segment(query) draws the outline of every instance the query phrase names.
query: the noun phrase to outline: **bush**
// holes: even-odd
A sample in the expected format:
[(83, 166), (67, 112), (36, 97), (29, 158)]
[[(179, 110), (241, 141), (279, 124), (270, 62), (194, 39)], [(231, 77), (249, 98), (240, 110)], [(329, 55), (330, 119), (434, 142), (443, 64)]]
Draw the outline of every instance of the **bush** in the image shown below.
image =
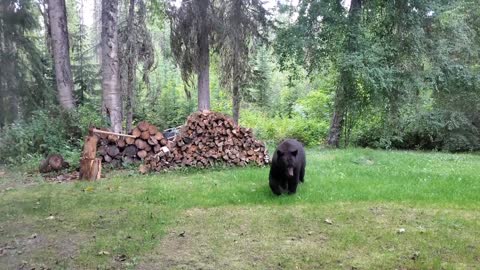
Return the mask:
[(324, 122), (319, 122), (314, 120), (303, 118), (299, 116), (295, 116), (291, 118), (269, 117), (264, 113), (248, 111), (243, 111), (241, 115), (240, 124), (243, 126), (253, 128), (256, 136), (260, 139), (265, 141), (269, 144), (277, 144), (284, 139), (289, 138), (293, 138), (298, 140), (307, 146), (319, 145), (326, 136), (328, 129), (328, 123)]
[(0, 158), (2, 162), (10, 164), (23, 164), (29, 162), (37, 164), (38, 161), (50, 153), (60, 153), (70, 164), (77, 164), (80, 156), (83, 137), (86, 133), (89, 125), (104, 126), (99, 112), (93, 110), (93, 106), (81, 106), (76, 112), (68, 113), (63, 113), (60, 109), (56, 108), (49, 111), (41, 110), (34, 112), (31, 118), (27, 120), (21, 120), (3, 129), (0, 138)]
[(354, 143), (359, 146), (388, 149), (392, 148), (401, 149), (442, 150), (454, 152), (480, 150), (480, 134), (479, 130), (463, 113), (447, 111), (434, 110), (410, 115), (406, 115), (400, 120), (399, 125), (393, 128), (386, 128), (384, 121), (372, 117), (369, 119), (363, 119), (360, 125), (357, 126), (354, 138)]

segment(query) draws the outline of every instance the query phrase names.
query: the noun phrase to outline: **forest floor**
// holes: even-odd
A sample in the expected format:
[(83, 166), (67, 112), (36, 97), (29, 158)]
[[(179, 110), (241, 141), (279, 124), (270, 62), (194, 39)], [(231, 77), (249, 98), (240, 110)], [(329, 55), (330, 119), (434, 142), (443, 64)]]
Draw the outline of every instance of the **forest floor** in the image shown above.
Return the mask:
[(107, 179), (93, 183), (85, 182), (55, 183), (45, 182), (38, 176), (25, 174), (11, 169), (0, 168), (0, 269), (184, 269), (478, 269), (480, 262), (480, 156), (471, 154), (456, 154), (349, 149), (345, 150), (307, 150), (307, 171), (305, 181), (295, 195), (277, 197), (271, 194), (268, 185), (268, 168), (221, 168), (200, 171), (196, 170), (181, 171), (151, 175), (138, 175), (135, 171), (110, 172)]

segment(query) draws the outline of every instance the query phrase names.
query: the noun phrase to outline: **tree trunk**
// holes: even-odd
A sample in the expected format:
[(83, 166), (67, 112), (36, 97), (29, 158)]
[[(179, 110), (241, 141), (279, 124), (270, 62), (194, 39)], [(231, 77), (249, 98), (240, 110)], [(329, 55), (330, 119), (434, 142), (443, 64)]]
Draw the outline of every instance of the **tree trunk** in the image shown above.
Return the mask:
[(102, 66), (101, 64), (103, 101), (105, 108), (105, 110), (110, 119), (110, 124), (114, 132), (120, 133), (122, 130), (122, 100), (119, 82), (118, 40), (117, 24), (118, 20), (117, 16), (118, 10), (118, 0), (103, 0), (102, 5)]
[[(7, 115), (6, 110), (6, 105), (7, 103), (6, 98), (6, 80), (4, 72), (0, 73), (0, 129), (6, 125), (7, 124), (6, 115)], [(5, 34), (4, 23), (2, 17), (0, 17), (0, 55), (5, 55), (5, 40), (4, 36)], [(6, 11), (5, 4), (4, 2), (0, 2), (0, 14), (4, 14)], [(5, 58), (0, 58), (0, 66), (4, 67), (5, 63), (4, 65)]]
[(340, 86), (336, 91), (334, 102), (334, 110), (331, 121), (331, 124), (327, 141), (328, 145), (333, 147), (338, 148), (340, 140), (344, 119), (343, 91)]
[(55, 72), (59, 103), (64, 109), (69, 110), (74, 108), (73, 91), (73, 80), (72, 76), (69, 52), (69, 44), (65, 0), (48, 0), (48, 11), (52, 40), (52, 47), (53, 51)]
[(19, 110), (18, 93), (19, 89), (18, 78), (18, 64), (13, 60), (18, 58), (17, 48), (15, 43), (11, 40), (5, 40), (4, 49), (9, 61), (5, 66), (4, 71), (6, 71), (6, 96), (7, 97), (6, 104), (6, 123), (12, 123), (18, 119)]
[[(102, 5), (102, 0), (94, 0), (94, 24), (93, 28), (94, 34), (94, 40), (101, 40), (102, 25), (101, 21), (101, 17), (102, 11), (101, 13)], [(102, 46), (97, 44), (95, 47), (95, 54), (97, 62), (97, 63), (101, 64), (102, 54)]]
[(188, 88), (186, 83), (184, 83), (183, 86), (185, 95), (188, 102), (189, 104), (191, 100), (191, 93), (189, 89)]
[(233, 115), (233, 119), (236, 125), (237, 124), (238, 126), (240, 107), (240, 103), (241, 101), (239, 88), (237, 82), (233, 82), (232, 93), (232, 99)]
[(125, 105), (126, 113), (126, 129), (128, 133), (132, 130), (133, 114), (133, 103), (135, 83), (135, 74), (137, 63), (137, 55), (135, 41), (134, 28), (135, 6), (135, 0), (130, 0), (129, 11), (127, 21), (127, 36), (128, 34), (127, 43), (127, 73), (127, 88), (126, 107)]
[(44, 27), (45, 43), (48, 54), (52, 57), (52, 60), (54, 57), (52, 51), (52, 38), (50, 25), (48, 15), (48, 6), (47, 1), (49, 0), (43, 0), (38, 3), (38, 8), (41, 14), (43, 19)]
[[(340, 143), (340, 139), (343, 127), (345, 114), (345, 107), (348, 103), (347, 100), (347, 93), (351, 93), (354, 92), (356, 87), (352, 72), (353, 72), (353, 67), (342, 67), (340, 71), (339, 87), (337, 87), (334, 102), (334, 110), (331, 121), (331, 124), (327, 141), (327, 145), (338, 148)], [(360, 13), (362, 4), (361, 0), (352, 0), (351, 3), (348, 18), (348, 28), (347, 39), (344, 45), (344, 52), (347, 56), (356, 51), (356, 34), (358, 34), (359, 28)]]
[(209, 2), (208, 0), (198, 0), (198, 6), (200, 10), (200, 17), (203, 18), (200, 27), (200, 32), (198, 37), (199, 55), (198, 78), (198, 111), (206, 110), (210, 110), (210, 100), (209, 77), (209, 33), (208, 24), (207, 13)]

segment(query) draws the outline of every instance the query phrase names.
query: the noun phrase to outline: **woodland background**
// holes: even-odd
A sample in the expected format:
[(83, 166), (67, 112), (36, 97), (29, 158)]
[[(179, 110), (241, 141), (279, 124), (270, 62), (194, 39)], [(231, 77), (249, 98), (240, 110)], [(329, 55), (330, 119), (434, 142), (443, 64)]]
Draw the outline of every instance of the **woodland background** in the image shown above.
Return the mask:
[(334, 147), (358, 146), (379, 148), (454, 151), (474, 151), (480, 149), (480, 6), (479, 0), (353, 0), (349, 3), (336, 0), (269, 1), (265, 3), (255, 0), (143, 1), (93, 0), (0, 0), (0, 162), (20, 164), (38, 160), (49, 153), (58, 152), (74, 163), (79, 159), (83, 137), (89, 125), (111, 128), (115, 131), (128, 132), (135, 123), (146, 120), (163, 129), (183, 125), (187, 116), (198, 109), (209, 109), (231, 115), (243, 126), (252, 127), (258, 138), (273, 143), (287, 137), (297, 138), (308, 146), (327, 145)]

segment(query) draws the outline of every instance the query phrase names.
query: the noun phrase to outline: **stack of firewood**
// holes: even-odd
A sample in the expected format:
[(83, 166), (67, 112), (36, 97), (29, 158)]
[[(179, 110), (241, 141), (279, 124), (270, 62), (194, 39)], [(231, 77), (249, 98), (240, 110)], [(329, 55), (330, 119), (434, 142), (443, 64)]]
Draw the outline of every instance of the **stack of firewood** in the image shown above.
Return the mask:
[(119, 136), (105, 133), (99, 133), (100, 138), (99, 142), (98, 153), (102, 158), (104, 163), (115, 165), (143, 160), (145, 165), (141, 167), (141, 171), (160, 171), (171, 168), (188, 166), (205, 167), (221, 162), (237, 166), (244, 166), (248, 164), (264, 165), (270, 161), (264, 143), (255, 139), (252, 130), (237, 126), (231, 118), (219, 113), (205, 111), (193, 113), (189, 116), (185, 124), (181, 129), (179, 134), (170, 140), (166, 139), (163, 134), (154, 126), (144, 121), (139, 123), (137, 127), (128, 135)]
[(118, 135), (100, 133), (98, 134), (100, 138), (99, 142), (98, 153), (105, 163), (109, 163), (115, 166), (124, 163), (130, 163), (144, 159), (148, 156), (152, 156), (161, 151), (163, 147), (167, 146), (168, 141), (158, 129), (154, 126), (145, 121), (142, 121), (135, 127), (129, 135), (116, 136)]
[(264, 143), (255, 139), (252, 130), (240, 127), (235, 124), (231, 118), (219, 113), (205, 111), (194, 113), (189, 116), (179, 135), (167, 146), (152, 155), (147, 154), (143, 170), (147, 171), (151, 170), (160, 171), (168, 168), (188, 166), (203, 167), (211, 166), (218, 162), (239, 166), (243, 166), (247, 164), (254, 164), (263, 165), (269, 163), (269, 158)]

